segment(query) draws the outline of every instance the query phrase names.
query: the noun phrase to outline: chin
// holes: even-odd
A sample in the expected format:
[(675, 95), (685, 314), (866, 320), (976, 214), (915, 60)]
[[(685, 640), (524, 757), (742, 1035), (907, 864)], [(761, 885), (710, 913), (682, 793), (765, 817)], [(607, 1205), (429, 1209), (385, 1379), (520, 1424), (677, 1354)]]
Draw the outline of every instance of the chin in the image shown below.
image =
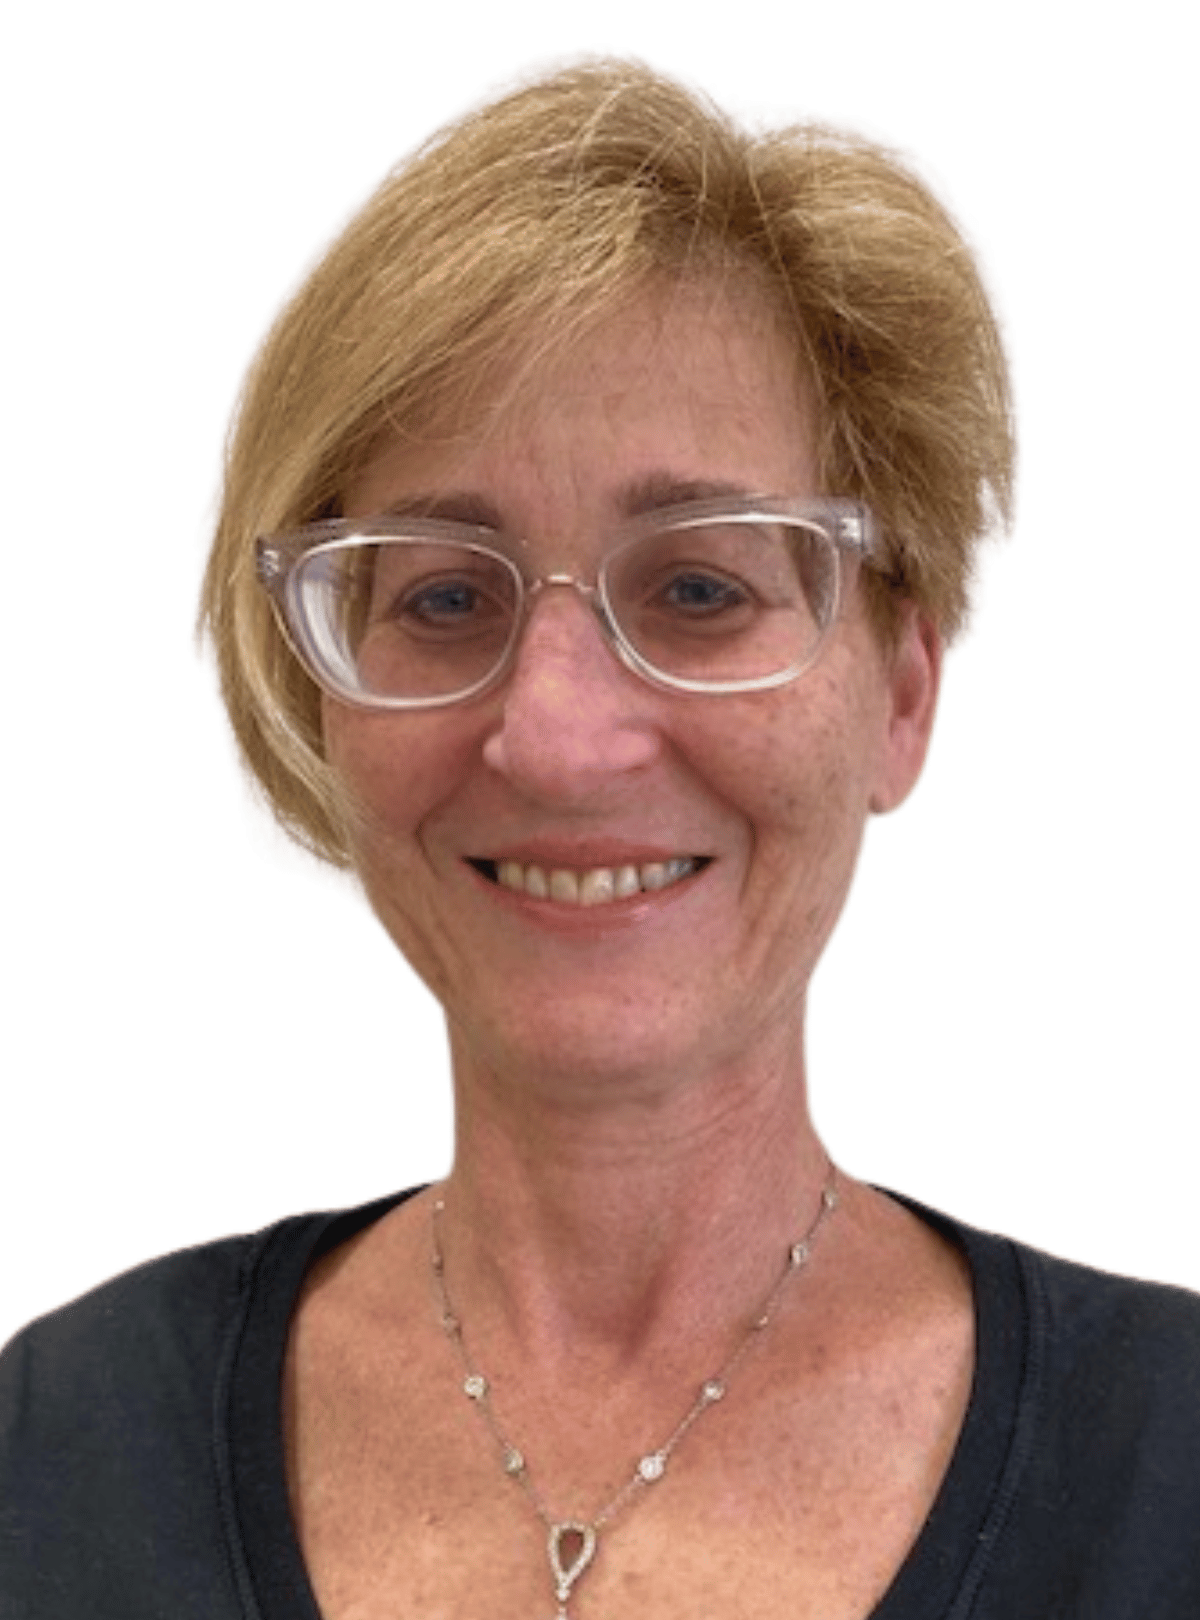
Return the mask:
[(562, 1097), (564, 1086), (587, 1095), (602, 1085), (610, 1099), (614, 1087), (656, 1087), (681, 1071), (694, 1074), (714, 1048), (694, 1017), (656, 1017), (652, 1006), (641, 1005), (631, 1017), (629, 998), (613, 994), (610, 986), (606, 994), (582, 997), (548, 997), (523, 1013), (520, 1007), (508, 1004), (502, 1014), (480, 1023), (477, 1007), (464, 1020), (447, 1015), (456, 1062), (520, 1076), (522, 1086), (535, 1085), (539, 1079), (553, 1084), (554, 1095)]

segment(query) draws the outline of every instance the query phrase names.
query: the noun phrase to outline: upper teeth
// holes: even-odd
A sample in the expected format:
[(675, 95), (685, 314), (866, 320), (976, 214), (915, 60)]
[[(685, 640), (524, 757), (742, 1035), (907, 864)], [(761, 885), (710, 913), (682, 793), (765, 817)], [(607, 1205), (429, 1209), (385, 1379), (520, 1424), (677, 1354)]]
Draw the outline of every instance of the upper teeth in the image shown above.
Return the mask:
[(497, 862), (496, 875), (501, 885), (537, 898), (591, 907), (630, 897), (638, 892), (660, 890), (696, 870), (695, 858), (674, 858), (667, 861), (580, 870), (557, 868), (548, 870), (540, 866), (508, 859)]

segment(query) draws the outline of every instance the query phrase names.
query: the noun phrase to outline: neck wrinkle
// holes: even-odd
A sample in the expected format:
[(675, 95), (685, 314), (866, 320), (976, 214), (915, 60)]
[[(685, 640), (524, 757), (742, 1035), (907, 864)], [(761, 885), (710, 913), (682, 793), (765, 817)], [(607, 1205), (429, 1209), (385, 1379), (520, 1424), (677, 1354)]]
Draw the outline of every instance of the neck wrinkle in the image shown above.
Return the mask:
[(645, 1096), (619, 1107), (575, 1109), (568, 1097), (556, 1105), (493, 1079), (477, 1085), (456, 1060), (457, 1122), (455, 1163), (444, 1190), (443, 1238), (452, 1293), (481, 1360), (491, 1343), (533, 1363), (590, 1360), (618, 1371), (697, 1338), (719, 1352), (747, 1311), (753, 1310), (777, 1276), (789, 1244), (812, 1224), (830, 1163), (810, 1121), (802, 1073), (781, 1068), (720, 1081), (650, 1103)]

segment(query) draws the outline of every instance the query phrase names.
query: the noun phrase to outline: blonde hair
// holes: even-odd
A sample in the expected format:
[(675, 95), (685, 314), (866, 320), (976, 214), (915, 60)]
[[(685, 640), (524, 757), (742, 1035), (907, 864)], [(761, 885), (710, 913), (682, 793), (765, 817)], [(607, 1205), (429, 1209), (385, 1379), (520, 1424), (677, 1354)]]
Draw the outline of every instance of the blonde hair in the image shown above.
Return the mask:
[(917, 602), (950, 638), (964, 622), (975, 544), (1010, 507), (1014, 454), (1007, 373), (997, 327), (970, 252), (944, 209), (895, 157), (863, 140), (809, 125), (760, 135), (744, 132), (706, 100), (638, 64), (599, 62), (571, 68), (522, 88), (452, 124), (391, 175), (345, 230), (276, 321), (249, 373), (227, 450), (222, 508), (203, 587), (201, 618), (216, 647), (225, 703), (245, 761), (284, 827), (301, 842), (336, 865), (348, 862), (338, 785), (323, 756), (320, 693), (283, 638), (254, 570), (254, 539), (333, 514), (384, 429), (418, 436), (434, 419), (466, 425), (484, 404), (474, 390), (498, 358), (532, 334), (543, 350), (654, 276), (680, 278), (713, 268), (775, 288), (820, 409), (819, 463), (826, 492), (864, 498), (885, 534), (894, 580), (874, 585), (876, 621), (885, 636), (895, 591)]

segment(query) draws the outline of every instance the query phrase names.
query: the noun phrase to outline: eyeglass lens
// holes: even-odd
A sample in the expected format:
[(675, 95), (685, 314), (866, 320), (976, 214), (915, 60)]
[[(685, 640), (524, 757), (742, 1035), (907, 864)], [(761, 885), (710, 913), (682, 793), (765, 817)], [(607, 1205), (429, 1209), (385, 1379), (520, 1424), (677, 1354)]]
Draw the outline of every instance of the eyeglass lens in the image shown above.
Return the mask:
[[(837, 609), (838, 547), (822, 529), (806, 521), (758, 518), (752, 523), (729, 520), (690, 525), (644, 536), (607, 558), (599, 579), (601, 596), (617, 632), (648, 667), (668, 680), (717, 685), (757, 681), (803, 666), (814, 654)], [(300, 612), (310, 647), (342, 687), (363, 694), (410, 701), (443, 699), (484, 685), (504, 662), (520, 626), (524, 588), (515, 566), (503, 555), (472, 545), (389, 537), (320, 547), (300, 561), (293, 579), (293, 602)]]

